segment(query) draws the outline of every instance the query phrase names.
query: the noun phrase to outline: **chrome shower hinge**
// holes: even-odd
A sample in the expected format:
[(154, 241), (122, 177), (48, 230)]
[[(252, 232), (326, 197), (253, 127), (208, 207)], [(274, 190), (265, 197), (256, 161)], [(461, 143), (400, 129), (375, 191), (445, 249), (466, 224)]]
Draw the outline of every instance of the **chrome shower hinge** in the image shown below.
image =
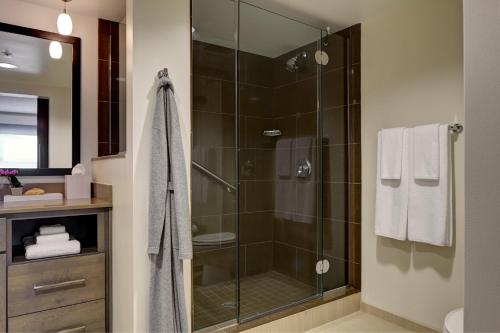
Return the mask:
[(328, 260), (326, 259), (325, 259), (317, 262), (316, 267), (316, 271), (318, 275), (324, 274), (328, 272), (330, 267), (330, 264)]

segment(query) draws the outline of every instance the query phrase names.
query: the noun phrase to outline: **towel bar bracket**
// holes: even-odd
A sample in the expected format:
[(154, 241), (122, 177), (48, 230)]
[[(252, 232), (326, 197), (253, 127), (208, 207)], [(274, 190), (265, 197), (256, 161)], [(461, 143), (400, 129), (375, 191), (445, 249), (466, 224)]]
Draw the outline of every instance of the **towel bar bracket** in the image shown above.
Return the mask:
[(459, 134), (463, 132), (464, 128), (462, 124), (455, 123), (457, 124), (449, 125), (449, 127), (448, 127), (451, 132)]

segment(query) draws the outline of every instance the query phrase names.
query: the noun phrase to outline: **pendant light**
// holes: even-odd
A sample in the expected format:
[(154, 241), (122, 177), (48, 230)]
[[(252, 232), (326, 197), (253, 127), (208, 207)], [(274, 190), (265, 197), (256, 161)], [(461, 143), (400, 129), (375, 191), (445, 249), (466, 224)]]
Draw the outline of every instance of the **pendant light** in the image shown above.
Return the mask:
[(51, 41), (49, 45), (49, 53), (51, 58), (56, 59), (61, 59), (62, 57), (63, 51), (61, 43), (58, 41)]
[(62, 0), (64, 3), (64, 8), (62, 13), (60, 13), (57, 19), (57, 26), (58, 32), (62, 35), (70, 35), (72, 32), (73, 27), (72, 20), (69, 14), (67, 14), (66, 9), (66, 4), (72, 0)]

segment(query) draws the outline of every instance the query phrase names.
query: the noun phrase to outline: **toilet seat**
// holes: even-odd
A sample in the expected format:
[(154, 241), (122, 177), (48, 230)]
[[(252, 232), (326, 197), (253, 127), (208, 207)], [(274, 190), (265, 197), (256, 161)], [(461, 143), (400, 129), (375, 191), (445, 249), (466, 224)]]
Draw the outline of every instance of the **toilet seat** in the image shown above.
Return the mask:
[(464, 310), (463, 308), (459, 308), (452, 311), (448, 313), (445, 319), (444, 327), (443, 329), (443, 333), (463, 333), (464, 331)]
[(210, 246), (222, 244), (226, 244), (235, 242), (236, 238), (235, 234), (231, 232), (221, 232), (219, 233), (203, 234), (195, 236), (192, 239), (193, 245), (202, 246)]

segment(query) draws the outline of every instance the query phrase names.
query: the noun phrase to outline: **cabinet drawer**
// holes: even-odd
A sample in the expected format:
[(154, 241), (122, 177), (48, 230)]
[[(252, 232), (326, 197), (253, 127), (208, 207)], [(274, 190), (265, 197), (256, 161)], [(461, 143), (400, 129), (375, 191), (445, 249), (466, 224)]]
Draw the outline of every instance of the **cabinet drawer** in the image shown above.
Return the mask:
[(5, 218), (0, 218), (0, 253), (6, 251), (6, 222)]
[(104, 300), (99, 300), (81, 304), (73, 305), (51, 310), (44, 311), (12, 318), (9, 318), (8, 323), (9, 332), (63, 332), (67, 333), (86, 332), (105, 332), (105, 304)]
[(16, 316), (99, 299), (105, 298), (105, 254), (96, 254), (94, 255), (84, 255), (8, 266), (8, 317)]

